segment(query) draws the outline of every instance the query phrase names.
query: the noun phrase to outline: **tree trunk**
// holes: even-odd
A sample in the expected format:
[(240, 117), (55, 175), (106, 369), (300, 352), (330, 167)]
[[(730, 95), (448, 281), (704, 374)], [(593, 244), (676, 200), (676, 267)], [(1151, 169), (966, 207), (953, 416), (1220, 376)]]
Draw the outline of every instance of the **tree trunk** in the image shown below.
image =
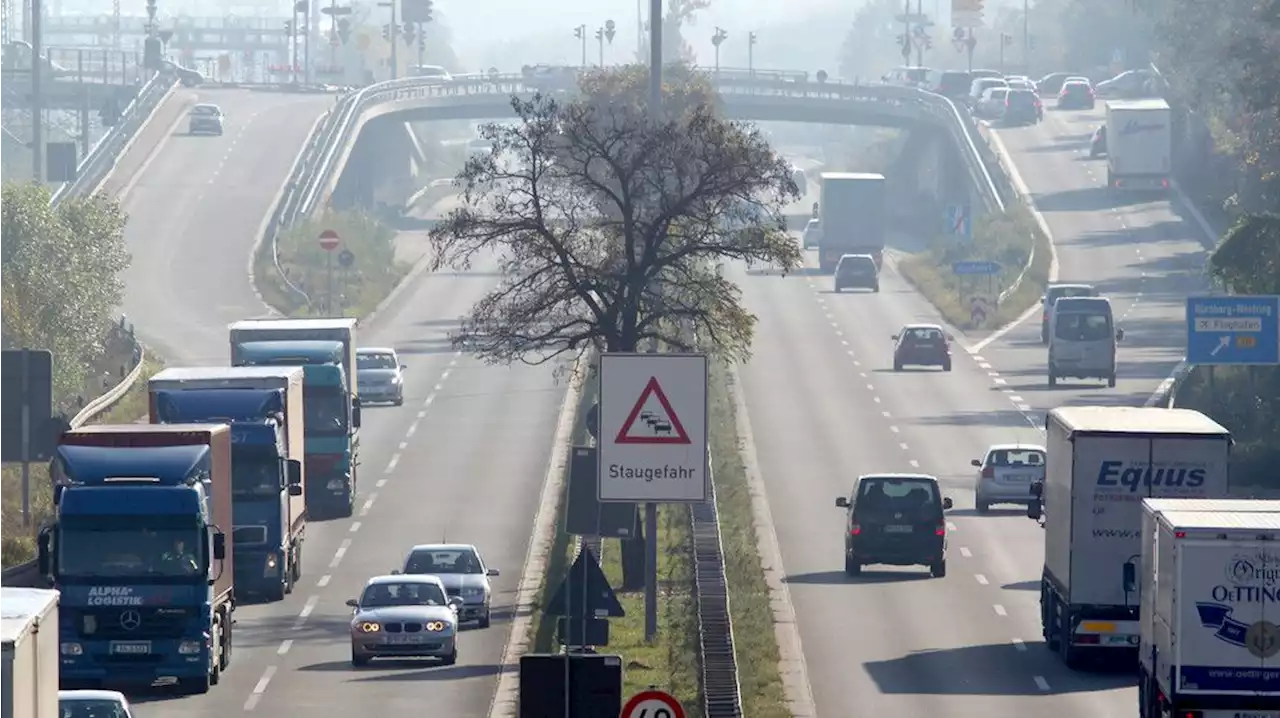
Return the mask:
[(639, 591), (644, 588), (646, 563), (643, 521), (637, 504), (637, 514), (635, 518), (636, 533), (633, 538), (620, 540), (621, 554), (621, 564), (623, 576), (621, 591)]

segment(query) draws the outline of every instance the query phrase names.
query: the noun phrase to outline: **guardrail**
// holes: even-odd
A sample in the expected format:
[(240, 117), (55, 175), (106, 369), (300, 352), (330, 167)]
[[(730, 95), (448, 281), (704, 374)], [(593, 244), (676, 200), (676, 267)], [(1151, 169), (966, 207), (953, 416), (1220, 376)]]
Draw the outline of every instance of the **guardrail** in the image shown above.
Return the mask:
[[(718, 505), (713, 478), (709, 476), (709, 501), (690, 506), (693, 558), (701, 658), (701, 679), (705, 718), (743, 718), (742, 703), (730, 606), (729, 589), (725, 572), (723, 548), (718, 515)], [(708, 472), (712, 471), (714, 460), (708, 455)]]

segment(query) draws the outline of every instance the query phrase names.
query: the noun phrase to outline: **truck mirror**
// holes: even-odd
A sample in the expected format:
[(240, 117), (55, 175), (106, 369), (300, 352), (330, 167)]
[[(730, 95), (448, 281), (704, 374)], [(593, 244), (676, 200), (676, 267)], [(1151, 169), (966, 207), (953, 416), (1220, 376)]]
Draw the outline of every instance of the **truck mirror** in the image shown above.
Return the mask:
[(1026, 512), (1027, 518), (1034, 520), (1039, 520), (1042, 514), (1041, 503), (1038, 499), (1034, 499), (1028, 503)]
[(225, 538), (225, 534), (221, 532), (216, 532), (213, 536), (213, 558), (216, 560), (221, 560), (225, 559), (226, 551)]
[(38, 571), (41, 576), (47, 576), (51, 575), (51, 535), (47, 527), (38, 534), (38, 552), (37, 559)]
[(361, 408), (358, 398), (352, 398), (352, 426), (355, 428), (361, 428)]
[(1116, 329), (1116, 341), (1122, 341), (1124, 337), (1125, 333), (1123, 329)]
[(296, 486), (301, 486), (302, 480), (302, 463), (298, 460), (289, 458), (286, 462), (287, 485), (291, 487)]
[(1124, 592), (1129, 593), (1136, 592), (1137, 588), (1136, 565), (1133, 561), (1128, 561), (1123, 566), (1123, 580)]
[(971, 466), (982, 468), (982, 460), (978, 459), (971, 459)]
[(287, 492), (289, 496), (302, 496), (304, 492), (301, 484), (290, 484), (287, 488)]
[(948, 510), (952, 509), (954, 504), (950, 497), (943, 497), (943, 509)]
[(1032, 496), (1039, 497), (1043, 496), (1043, 482), (1034, 482), (1029, 486), (1029, 491)]
[(849, 505), (847, 497), (842, 496), (835, 499), (835, 506), (839, 508), (848, 508)]

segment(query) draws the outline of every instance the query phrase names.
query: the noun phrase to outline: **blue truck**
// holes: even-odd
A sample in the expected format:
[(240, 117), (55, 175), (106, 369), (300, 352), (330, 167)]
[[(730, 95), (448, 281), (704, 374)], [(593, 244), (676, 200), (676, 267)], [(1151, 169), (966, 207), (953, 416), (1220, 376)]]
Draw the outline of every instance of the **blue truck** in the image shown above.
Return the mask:
[(299, 367), (188, 367), (165, 369), (148, 380), (150, 419), (153, 424), (194, 423), (230, 423), (232, 442), (232, 492), (233, 514), (232, 541), (236, 548), (235, 581), (238, 597), (260, 597), (270, 601), (283, 600), (301, 577), (306, 524), (304, 500), (304, 451), (303, 370)]
[(231, 662), (234, 601), (233, 545), (226, 540), (224, 528), (232, 524), (231, 475), (231, 430), (227, 424), (91, 425), (62, 434), (51, 465), (55, 518), (38, 536), (38, 568), (62, 594), (59, 615), (60, 686), (97, 685), (145, 686), (172, 685), (190, 693), (206, 693)]
[(303, 403), (305, 416), (305, 443), (306, 507), (309, 518), (347, 517), (353, 513), (358, 485), (360, 408), (356, 370), (356, 319), (268, 319), (239, 321), (229, 327), (232, 366), (303, 366)]

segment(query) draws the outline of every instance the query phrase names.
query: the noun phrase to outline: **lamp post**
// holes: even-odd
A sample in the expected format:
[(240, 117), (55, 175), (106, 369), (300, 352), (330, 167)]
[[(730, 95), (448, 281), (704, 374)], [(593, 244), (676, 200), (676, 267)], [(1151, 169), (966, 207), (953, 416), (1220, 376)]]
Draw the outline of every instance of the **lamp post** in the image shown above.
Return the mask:
[(720, 27), (716, 27), (711, 40), (714, 47), (715, 69), (717, 76), (720, 71), (720, 45), (724, 42), (728, 35), (726, 31)]
[(583, 24), (574, 28), (574, 36), (580, 41), (581, 47), (581, 66), (585, 68), (587, 65), (587, 26)]

